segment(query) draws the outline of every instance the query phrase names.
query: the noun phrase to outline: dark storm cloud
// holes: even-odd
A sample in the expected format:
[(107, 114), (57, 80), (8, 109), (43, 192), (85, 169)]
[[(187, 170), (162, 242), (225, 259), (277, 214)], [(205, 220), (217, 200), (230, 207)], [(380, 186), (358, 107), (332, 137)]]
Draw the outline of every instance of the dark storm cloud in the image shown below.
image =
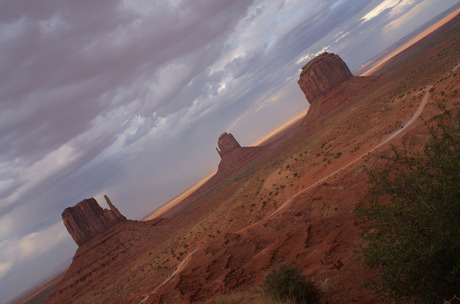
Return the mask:
[[(99, 1), (79, 3), (68, 1), (48, 4), (51, 8), (37, 12), (33, 6), (20, 8), (16, 2), (8, 2), (3, 6), (12, 11), (2, 23), (7, 32), (13, 32), (11, 36), (6, 35), (1, 43), (2, 48), (0, 96), (2, 100), (0, 107), (0, 156), (3, 163), (18, 158), (25, 164), (30, 164), (93, 127), (96, 118), (122, 106), (133, 112), (141, 111), (142, 115), (147, 116), (165, 106), (169, 108), (173, 105), (178, 89), (184, 86), (219, 54), (220, 42), (210, 46), (213, 41), (222, 39), (250, 3), (246, 1), (195, 2), (176, 9), (160, 5), (155, 6), (148, 16), (142, 16), (120, 2), (110, 1)], [(182, 66), (188, 66), (188, 75), (182, 74), (171, 79), (174, 87), (163, 95), (152, 91), (147, 102), (135, 102), (148, 96), (145, 83), (157, 81), (159, 68), (182, 59)], [(91, 145), (97, 145), (101, 151), (106, 147), (100, 142), (107, 142), (121, 130), (115, 129), (103, 135), (105, 139), (87, 143), (86, 149), (91, 149)], [(171, 110), (176, 110), (185, 102), (181, 100), (177, 106), (173, 106)], [(201, 85), (207, 81), (205, 75), (201, 81)], [(197, 96), (202, 92), (197, 92), (193, 95)]]
[[(219, 43), (207, 48), (214, 39), (219, 39), (250, 3), (245, 1), (194, 2), (176, 10), (156, 6), (149, 16), (141, 16), (115, 1), (97, 1), (78, 3), (66, 1), (46, 12), (36, 13), (33, 7), (22, 8), (22, 13), (17, 15), (16, 19), (9, 18), (2, 24), (5, 30), (13, 34), (1, 42), (2, 52), (0, 95), (2, 99), (0, 127), (4, 131), (0, 135), (1, 148), (0, 152), (3, 158), (22, 156), (36, 160), (41, 154), (51, 151), (64, 142), (90, 128), (90, 124), (98, 115), (118, 106), (103, 96), (113, 94), (117, 87), (133, 85), (134, 90), (136, 83), (142, 83), (155, 76), (158, 68), (183, 56), (188, 56), (185, 63), (197, 66), (177, 84), (179, 88), (190, 80), (196, 72), (200, 70), (219, 54)], [(142, 109), (151, 112), (159, 105), (166, 103), (173, 95), (165, 95), (162, 100), (151, 100), (152, 105), (144, 105)], [(21, 11), (16, 5), (14, 11)]]

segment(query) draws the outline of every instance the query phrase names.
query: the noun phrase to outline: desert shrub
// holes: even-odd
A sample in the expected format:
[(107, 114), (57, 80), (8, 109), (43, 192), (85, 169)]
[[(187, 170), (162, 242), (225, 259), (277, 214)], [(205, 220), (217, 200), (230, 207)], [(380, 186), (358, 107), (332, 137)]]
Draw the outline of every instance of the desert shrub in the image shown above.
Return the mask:
[(283, 264), (277, 269), (271, 271), (264, 280), (264, 290), (267, 295), (276, 301), (289, 301), (293, 303), (303, 303), (307, 304), (318, 303), (319, 299), (319, 293), (314, 284), (301, 274), (301, 271), (295, 266)]
[(422, 152), (413, 153), (405, 149), (397, 149), (393, 147), (390, 156), (380, 156), (380, 162), (372, 169), (367, 171), (370, 182), (370, 204), (366, 207), (361, 208), (357, 211), (370, 220), (370, 230), (364, 237), (368, 242), (367, 247), (362, 249), (365, 264), (379, 270), (380, 279), (378, 285), (396, 296), (407, 296), (426, 303), (442, 303), (442, 299), (450, 299), (456, 294), (460, 294), (460, 169), (460, 118), (458, 114), (454, 117), (448, 110), (443, 109), (442, 113), (426, 123), (430, 135)]

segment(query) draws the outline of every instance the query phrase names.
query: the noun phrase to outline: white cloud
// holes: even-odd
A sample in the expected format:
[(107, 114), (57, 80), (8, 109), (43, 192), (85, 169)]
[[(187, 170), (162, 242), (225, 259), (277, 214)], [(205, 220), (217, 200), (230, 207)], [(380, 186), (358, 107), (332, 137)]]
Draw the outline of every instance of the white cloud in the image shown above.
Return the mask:
[(194, 62), (187, 56), (177, 59), (158, 69), (154, 77), (149, 85), (149, 92), (145, 99), (149, 103), (153, 103), (153, 104), (166, 101), (177, 92), (178, 84), (182, 84), (189, 83), (192, 79), (195, 66)]
[(6, 276), (9, 271), (13, 266), (14, 265), (13, 261), (7, 261), (5, 262), (0, 262), (0, 279), (1, 279)]
[(399, 17), (400, 15), (406, 12), (406, 10), (415, 4), (416, 0), (401, 0), (401, 2), (397, 5), (390, 10), (389, 15), (390, 19)]
[(331, 46), (327, 45), (325, 46), (324, 46), (320, 49), (317, 51), (312, 52), (307, 54), (300, 57), (296, 62), (297, 65), (308, 62), (311, 59), (321, 54), (330, 50), (331, 48)]
[(324, 46), (323, 48), (314, 54), (315, 57), (323, 53), (328, 51), (329, 49), (330, 51), (330, 46)]
[(350, 32), (343, 33), (343, 31), (341, 32), (337, 35), (336, 34), (336, 38), (340, 33), (340, 36), (333, 42), (336, 43), (338, 42), (350, 34)]
[(68, 24), (65, 22), (60, 14), (56, 13), (57, 14), (53, 14), (51, 18), (44, 20), (39, 21), (38, 23), (40, 30), (41, 34), (45, 36), (47, 38), (45, 39), (50, 39), (59, 34), (59, 32), (64, 30), (68, 30)]
[[(0, 217), (0, 240), (6, 240), (11, 234), (14, 230), (16, 223), (12, 217)], [(1, 241), (0, 243), (1, 245)]]
[(18, 239), (13, 238), (0, 243), (0, 279), (8, 274), (7, 273), (17, 265), (24, 262), (26, 260), (35, 259), (53, 250), (56, 245), (68, 237), (65, 227), (61, 221), (46, 229), (39, 231), (30, 233)]
[(378, 16), (385, 11), (385, 10), (394, 8), (397, 5), (402, 1), (400, 0), (384, 0), (384, 1), (374, 8), (369, 12), (361, 18), (362, 22), (363, 23), (368, 21)]
[(221, 82), (219, 85), (218, 90), (217, 88), (217, 93), (220, 93), (226, 89), (226, 84), (225, 82)]
[(300, 64), (308, 62), (313, 56), (313, 54), (311, 53), (303, 55), (296, 61), (297, 66), (298, 65), (300, 65)]
[(250, 7), (245, 17), (241, 19), (235, 27), (234, 31), (228, 38), (226, 42), (228, 46), (227, 52), (210, 68), (213, 70), (221, 70), (228, 64), (238, 60), (242, 63), (255, 54), (262, 56), (260, 53), (266, 53), (282, 38), (289, 33), (300, 24), (313, 17), (329, 4), (321, 1), (315, 1), (289, 0), (291, 1), (277, 2), (257, 1), (254, 5)]
[(409, 23), (420, 16), (419, 15), (425, 8), (428, 3), (421, 3), (414, 5), (414, 1), (408, 0), (398, 5), (398, 9), (392, 9), (391, 16), (393, 20), (389, 23), (385, 25), (382, 32), (386, 35), (390, 34), (391, 35), (397, 32), (400, 27), (407, 26), (408, 22)]
[(7, 205), (11, 204), (27, 191), (41, 183), (43, 181), (69, 165), (76, 160), (82, 151), (75, 151), (70, 145), (66, 144), (51, 152), (41, 159), (30, 166), (21, 170), (17, 170), (18, 174), (15, 178), (21, 181), (23, 185), (17, 188), (15, 192), (5, 199), (4, 204)]

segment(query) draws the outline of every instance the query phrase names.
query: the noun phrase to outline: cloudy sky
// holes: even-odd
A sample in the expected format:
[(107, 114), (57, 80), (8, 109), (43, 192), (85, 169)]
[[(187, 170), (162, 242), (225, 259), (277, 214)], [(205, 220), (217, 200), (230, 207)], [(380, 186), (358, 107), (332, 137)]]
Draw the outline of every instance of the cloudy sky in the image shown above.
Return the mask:
[(429, 20), (456, 4), (460, 0), (280, 0), (276, 1), (224, 0), (121, 0), (98, 0), (86, 1), (52, 0), (32, 1), (0, 0), (0, 303), (6, 302), (48, 276), (72, 257), (77, 247), (61, 222), (61, 211), (85, 198), (94, 197), (105, 207), (102, 197), (106, 193), (128, 218), (139, 219), (194, 182), (215, 170), (220, 159), (214, 148), (221, 132), (232, 132), (242, 145), (250, 145), (306, 108), (308, 104), (296, 83), (301, 66), (317, 54), (325, 50), (339, 54), (352, 70)]

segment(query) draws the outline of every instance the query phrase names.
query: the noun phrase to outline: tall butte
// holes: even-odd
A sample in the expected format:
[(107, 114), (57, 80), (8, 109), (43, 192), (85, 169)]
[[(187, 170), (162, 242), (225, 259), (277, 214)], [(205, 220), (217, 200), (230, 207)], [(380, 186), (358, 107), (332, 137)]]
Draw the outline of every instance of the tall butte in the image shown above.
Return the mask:
[(119, 223), (127, 220), (111, 202), (106, 194), (104, 197), (111, 210), (101, 208), (94, 198), (86, 199), (76, 204), (75, 206), (66, 208), (62, 214), (63, 221), (69, 233), (77, 244), (80, 246), (85, 243), (98, 234), (106, 231), (115, 225)]
[(263, 153), (267, 151), (267, 147), (262, 146), (248, 147), (241, 147), (241, 146), (231, 133), (224, 132), (218, 139), (218, 148), (216, 148), (218, 153), (221, 158), (221, 162), (219, 163), (218, 168), (217, 175), (226, 174), (230, 174), (235, 172), (239, 169), (243, 167), (254, 160)]
[(231, 133), (228, 133), (224, 132), (218, 139), (218, 148), (216, 148), (216, 149), (218, 153), (221, 158), (225, 155), (232, 151), (236, 149), (241, 148), (240, 144), (239, 144)]
[(338, 56), (338, 55), (326, 52), (313, 59), (303, 66), (298, 83), (305, 96), (310, 104), (314, 104), (319, 98), (329, 91), (353, 76), (345, 62)]
[(335, 54), (325, 52), (313, 59), (303, 66), (299, 77), (298, 84), (310, 105), (307, 115), (302, 122), (302, 126), (307, 130), (312, 130), (328, 117), (338, 112), (346, 107), (370, 90), (374, 89), (379, 77), (359, 77), (353, 76), (345, 62), (339, 56)]

